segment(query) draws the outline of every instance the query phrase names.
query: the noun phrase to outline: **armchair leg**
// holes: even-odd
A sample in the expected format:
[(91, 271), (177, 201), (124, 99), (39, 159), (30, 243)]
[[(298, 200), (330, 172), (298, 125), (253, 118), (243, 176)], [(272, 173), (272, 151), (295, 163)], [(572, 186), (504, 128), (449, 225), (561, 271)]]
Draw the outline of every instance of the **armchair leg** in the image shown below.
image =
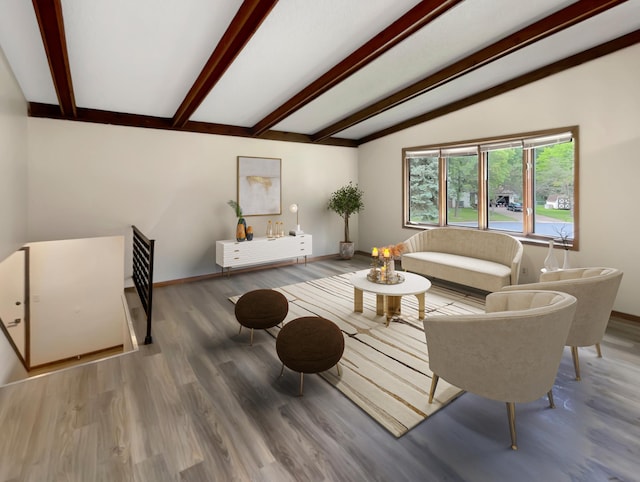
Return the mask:
[(571, 349), (574, 367), (576, 375), (575, 379), (578, 381), (581, 381), (580, 370), (578, 352), (578, 347), (572, 345)]
[(602, 358), (602, 354), (601, 350), (600, 343), (597, 343), (595, 344), (598, 358)]
[(434, 373), (432, 379), (430, 391), (429, 396), (428, 403), (432, 403), (435, 392), (436, 387), (439, 379), (439, 376)]
[(547, 394), (548, 395), (549, 403), (550, 408), (555, 408), (555, 404), (554, 402), (552, 389), (550, 389)]
[(511, 439), (511, 446), (512, 450), (517, 450), (517, 444), (515, 422), (515, 402), (506, 402), (509, 424)]

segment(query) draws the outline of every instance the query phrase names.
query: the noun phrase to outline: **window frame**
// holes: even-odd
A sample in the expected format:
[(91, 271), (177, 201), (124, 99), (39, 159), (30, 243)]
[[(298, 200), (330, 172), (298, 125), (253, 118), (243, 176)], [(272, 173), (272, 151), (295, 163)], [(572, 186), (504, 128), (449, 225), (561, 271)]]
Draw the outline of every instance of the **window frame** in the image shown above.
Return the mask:
[[(447, 151), (477, 148), (478, 156), (478, 226), (464, 228), (508, 233), (528, 244), (546, 244), (550, 240), (557, 240), (559, 235), (546, 235), (534, 232), (535, 226), (535, 168), (533, 156), (534, 148), (529, 146), (534, 139), (539, 140), (546, 137), (559, 139), (560, 134), (569, 134), (573, 142), (573, 201), (572, 205), (573, 219), (573, 238), (569, 240), (568, 249), (577, 251), (579, 246), (579, 125), (485, 138), (412, 147), (402, 149), (403, 203), (403, 227), (411, 229), (428, 229), (436, 227), (455, 226), (459, 228), (459, 224), (447, 224), (447, 157), (442, 154)], [(489, 229), (488, 173), (487, 148), (491, 144), (504, 145), (504, 148), (522, 146), (523, 155), (522, 178), (522, 193), (523, 213), (522, 232), (505, 230)], [(415, 158), (416, 153), (438, 151), (438, 178), (439, 182), (438, 205), (438, 224), (410, 221), (410, 173), (409, 158)]]

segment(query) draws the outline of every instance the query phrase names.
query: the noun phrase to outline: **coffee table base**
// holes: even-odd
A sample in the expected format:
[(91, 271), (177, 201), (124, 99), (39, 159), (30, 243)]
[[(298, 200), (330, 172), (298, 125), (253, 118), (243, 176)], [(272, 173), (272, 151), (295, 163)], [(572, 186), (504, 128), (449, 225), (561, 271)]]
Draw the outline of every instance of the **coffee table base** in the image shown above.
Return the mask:
[[(379, 317), (386, 314), (386, 325), (387, 327), (393, 317), (401, 314), (401, 302), (402, 296), (396, 296), (376, 294), (376, 313)], [(354, 287), (354, 311), (361, 313), (363, 312), (363, 290)], [(421, 321), (425, 318), (425, 293), (424, 292), (415, 295), (418, 301), (418, 316)]]

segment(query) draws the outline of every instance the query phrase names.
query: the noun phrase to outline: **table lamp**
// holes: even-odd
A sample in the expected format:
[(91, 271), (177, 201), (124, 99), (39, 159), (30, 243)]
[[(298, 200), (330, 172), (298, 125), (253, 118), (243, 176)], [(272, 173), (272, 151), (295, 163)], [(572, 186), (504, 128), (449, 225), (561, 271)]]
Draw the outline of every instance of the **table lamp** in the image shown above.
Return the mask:
[(299, 208), (298, 204), (294, 203), (289, 206), (289, 211), (296, 214), (296, 229), (289, 232), (290, 235), (294, 235), (303, 234), (303, 232), (300, 227), (299, 220)]

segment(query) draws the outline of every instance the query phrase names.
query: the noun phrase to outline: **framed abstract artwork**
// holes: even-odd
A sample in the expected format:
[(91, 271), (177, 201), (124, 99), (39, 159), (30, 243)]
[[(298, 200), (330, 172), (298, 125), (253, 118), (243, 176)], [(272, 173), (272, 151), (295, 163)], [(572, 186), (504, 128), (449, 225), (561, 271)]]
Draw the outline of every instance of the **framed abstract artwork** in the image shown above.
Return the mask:
[(273, 158), (251, 157), (238, 156), (237, 174), (238, 178), (238, 203), (242, 208), (244, 216), (259, 215), (281, 215), (281, 159)]

